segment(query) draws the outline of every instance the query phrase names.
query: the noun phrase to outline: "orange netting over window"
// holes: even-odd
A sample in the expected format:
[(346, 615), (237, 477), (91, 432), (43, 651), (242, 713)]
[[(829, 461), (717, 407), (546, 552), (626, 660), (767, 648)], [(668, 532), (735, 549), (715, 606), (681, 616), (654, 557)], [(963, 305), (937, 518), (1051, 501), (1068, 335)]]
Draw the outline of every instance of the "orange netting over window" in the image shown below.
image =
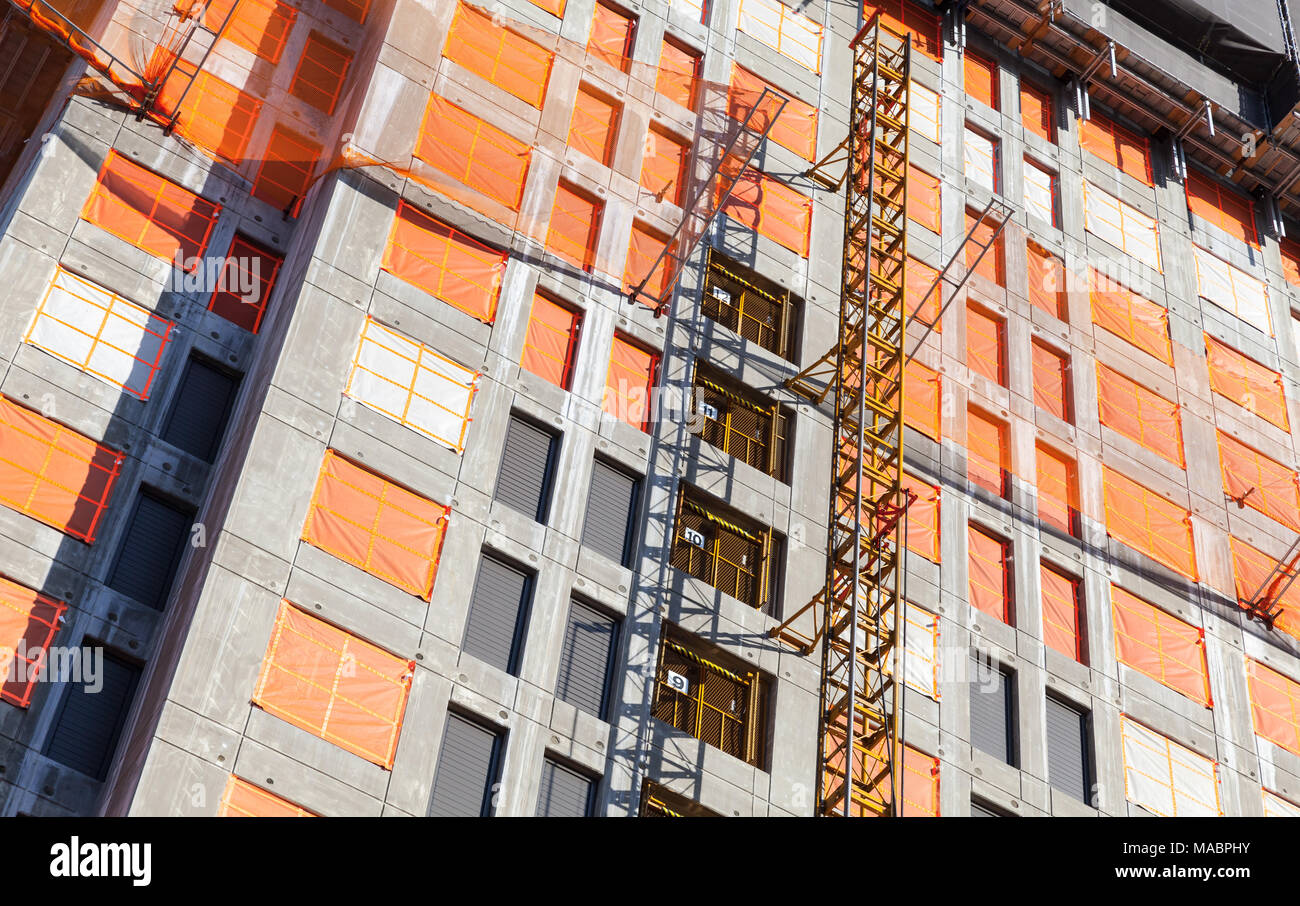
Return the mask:
[(1010, 547), (1009, 543), (988, 533), (971, 523), (968, 527), (968, 570), (968, 600), (972, 607), (1011, 625), (1011, 587), (1008, 566)]
[(461, 2), (457, 8), (443, 53), (445, 57), (524, 101), (534, 108), (541, 109), (549, 80), (554, 54), (502, 24), (494, 23), (492, 15)]
[(913, 359), (906, 364), (904, 379), (904, 404), (905, 424), (937, 441), (941, 439), (940, 412), (941, 388), (941, 378), (939, 373)]
[(1283, 275), (1287, 282), (1294, 286), (1300, 286), (1300, 244), (1293, 240), (1284, 238), (1279, 242)]
[(1032, 372), (1034, 401), (1036, 406), (1054, 416), (1068, 422), (1072, 421), (1068, 379), (1068, 361), (1065, 355), (1036, 341), (1031, 344), (1032, 356)]
[(973, 306), (969, 306), (966, 315), (966, 362), (971, 371), (999, 385), (1005, 383), (1004, 341), (1005, 337), (1005, 321)]
[(1007, 426), (976, 409), (970, 407), (967, 414), (967, 479), (1000, 497), (1006, 492), (1010, 462), (1007, 447)]
[(595, 259), (596, 245), (599, 235), (604, 206), (602, 202), (561, 181), (558, 185), (546, 238), (546, 248), (563, 260), (584, 271), (591, 272)]
[(218, 811), (218, 817), (316, 817), (315, 813), (309, 811), (246, 781), (232, 774), (229, 778)]
[[(904, 277), (904, 292), (909, 318), (919, 318), (925, 325), (934, 324), (933, 332), (942, 334), (942, 323), (939, 319), (940, 311), (942, 285), (935, 282), (939, 276), (940, 271), (909, 255), (906, 262)], [(918, 332), (923, 328), (917, 327)]]
[(964, 87), (966, 95), (995, 110), (1000, 109), (998, 71), (996, 63), (967, 48), (963, 54)]
[(93, 542), (122, 465), (122, 454), (0, 396), (0, 503), (89, 544)]
[(589, 53), (620, 71), (626, 72), (629, 68), (635, 34), (636, 20), (609, 5), (597, 1), (587, 48)]
[(204, 26), (214, 31), (219, 29), (234, 8), (234, 15), (221, 36), (254, 53), (271, 63), (279, 62), (298, 13), (293, 7), (275, 0), (208, 0), (204, 13)]
[(1211, 387), (1215, 392), (1265, 419), (1285, 431), (1290, 430), (1281, 375), (1250, 359), (1231, 347), (1206, 334), (1205, 338)]
[(1186, 622), (1140, 599), (1123, 588), (1112, 584), (1111, 591), (1116, 651), (1118, 660), (1207, 707), (1212, 704), (1203, 630)]
[(260, 169), (252, 189), (252, 195), (283, 211), (294, 206), (306, 192), (323, 149), (319, 143), (305, 137), (277, 122), (273, 128)]
[(1027, 131), (1038, 135), (1049, 142), (1056, 143), (1056, 128), (1053, 99), (1050, 93), (1027, 82), (1022, 78), (1019, 83), (1021, 123)]
[(1190, 512), (1110, 468), (1105, 468), (1103, 481), (1107, 530), (1110, 536), (1195, 581), (1198, 577)]
[(476, 241), (403, 201), (398, 206), (382, 264), (383, 269), (485, 323), (493, 322), (508, 255)]
[[(531, 158), (530, 146), (435, 94), (430, 96), (415, 153), (416, 157), (474, 191), (505, 206), (512, 211), (518, 211)], [(473, 207), (472, 200), (457, 193), (451, 196)]]
[(943, 46), (941, 37), (940, 16), (908, 0), (866, 0), (863, 4), (863, 21), (868, 21), (875, 12), (880, 11), (880, 21), (884, 28), (896, 34), (913, 36), (913, 48), (937, 61), (941, 60)]
[[(661, 298), (668, 289), (669, 274), (666, 259), (661, 260), (657, 269), (652, 276), (650, 270), (668, 242), (668, 237), (658, 233), (638, 222), (634, 222), (631, 233), (631, 237), (625, 269), (624, 286), (628, 289), (638, 286), (649, 274), (650, 278), (646, 284), (646, 291), (656, 298)], [(643, 304), (649, 304), (644, 296), (637, 295)]]
[(906, 512), (906, 548), (934, 563), (940, 563), (940, 489), (905, 472), (902, 475), (901, 487), (915, 496)]
[(1080, 140), (1082, 148), (1149, 186), (1153, 184), (1148, 140), (1134, 135), (1098, 113), (1092, 113), (1087, 121), (1080, 121)]
[(702, 65), (702, 59), (699, 53), (689, 49), (669, 37), (665, 37), (662, 45), (660, 61), (655, 85), (657, 93), (689, 110), (695, 110)]
[(979, 257), (981, 248), (988, 244), (998, 226), (986, 218), (982, 222), (978, 213), (969, 209), (965, 211), (965, 228), (971, 239), (965, 243), (964, 259), (966, 268), (1000, 286), (1005, 286), (1004, 233), (998, 234), (981, 258)]
[(1066, 289), (1066, 276), (1062, 259), (1030, 240), (1027, 244), (1027, 261), (1029, 301), (1037, 308), (1057, 319), (1067, 320)]
[(1222, 186), (1216, 181), (1196, 170), (1189, 168), (1186, 181), (1187, 204), (1191, 213), (1224, 231), (1231, 236), (1258, 248), (1259, 244), (1255, 226), (1253, 203), (1235, 192)]
[(1295, 472), (1242, 443), (1220, 430), (1218, 434), (1222, 477), (1225, 492), (1232, 500), (1242, 503), (1296, 531), (1300, 531), (1300, 485)]
[[(904, 744), (895, 754), (895, 764), (900, 765), (899, 782), (902, 787), (902, 803), (897, 812), (898, 816), (915, 818), (940, 817), (939, 787), (940, 783), (940, 760)], [(854, 749), (852, 773), (854, 777), (863, 778), (881, 776), (885, 778), (878, 793), (887, 800), (892, 796), (887, 770), (882, 762), (883, 745), (879, 742), (869, 750)], [(843, 764), (843, 752), (827, 752), (828, 762), (834, 770), (839, 770)], [(858, 817), (868, 814), (859, 801), (854, 800), (850, 807), (850, 814)], [(843, 733), (845, 722), (840, 718), (839, 723)]]
[(580, 86), (575, 101), (574, 111), (571, 119), (568, 140), (569, 147), (606, 166), (610, 164), (619, 123), (621, 110), (619, 105), (585, 86)]
[(1247, 658), (1246, 668), (1255, 732), (1260, 736), (1300, 756), (1300, 683), (1252, 659)]
[(391, 770), (414, 672), (414, 662), (401, 659), (330, 624), (304, 613), (287, 601), (282, 601), (252, 699), (263, 710), (384, 768)]
[(160, 93), (158, 103), (161, 110), (177, 114), (177, 131), (197, 144), (211, 150), (218, 158), (237, 163), (244, 159), (251, 136), (263, 106), (263, 102), (205, 70), (196, 72), (193, 65), (185, 61), (177, 61), (177, 73), (185, 77), (194, 76), (184, 97), (179, 96), (187, 84), (182, 78), (167, 79)]
[(733, 64), (732, 77), (728, 95), (730, 117), (742, 122), (758, 102), (763, 90), (768, 89), (788, 101), (773, 124), (768, 136), (773, 141), (810, 162), (815, 161), (818, 117), (817, 109), (737, 64)]
[(603, 411), (639, 430), (646, 430), (650, 415), (650, 395), (654, 386), (658, 363), (658, 356), (616, 333), (613, 342), (605, 392), (603, 396)]
[(280, 267), (284, 261), (283, 257), (236, 233), (233, 238), (223, 266), (220, 279), (209, 301), (208, 310), (253, 333), (258, 333)]
[(1075, 660), (1082, 660), (1079, 593), (1080, 581), (1042, 562), (1040, 568), (1042, 601), (1043, 640), (1050, 647)]
[(321, 0), (325, 5), (338, 11), (359, 23), (365, 23), (372, 0)]
[(727, 199), (720, 212), (803, 257), (808, 258), (811, 229), (813, 199), (792, 189), (773, 177), (747, 167), (736, 181), (731, 194)]
[(939, 178), (931, 175), (912, 164), (908, 164), (907, 213), (908, 218), (936, 234), (941, 232), (941, 186)]
[(1103, 329), (1118, 336), (1167, 364), (1172, 365), (1172, 349), (1169, 334), (1167, 309), (1136, 294), (1092, 268), (1090, 272), (1090, 294), (1093, 322)]
[(1142, 386), (1115, 370), (1098, 363), (1097, 368), (1099, 385), (1098, 398), (1101, 424), (1113, 429), (1181, 468), (1185, 466), (1179, 409), (1177, 404)]
[[(1300, 582), (1292, 583), (1277, 595), (1277, 591), (1288, 582), (1286, 570), (1277, 575), (1278, 560), (1235, 537), (1230, 537), (1234, 568), (1235, 588), (1239, 604), (1244, 607), (1258, 592), (1281, 608), (1273, 627), (1300, 640)], [(1265, 582), (1272, 580), (1272, 588), (1263, 588)]]
[(327, 114), (333, 114), (353, 58), (352, 52), (316, 32), (311, 32), (305, 45), (289, 89), (291, 94)]
[(1036, 451), (1038, 502), (1038, 516), (1042, 522), (1068, 534), (1074, 534), (1078, 505), (1077, 481), (1074, 462), (1066, 456), (1042, 445), (1038, 445)]
[(687, 168), (690, 151), (689, 143), (673, 136), (656, 125), (652, 125), (647, 136), (645, 153), (640, 179), (640, 185), (660, 199), (679, 206), (683, 203), (687, 179)]
[[(47, 660), (48, 649), (58, 631), (68, 605), (0, 576), (0, 699), (21, 708), (29, 707), (33, 689)], [(3, 471), (5, 464), (0, 461), (0, 482), (4, 481)]]
[(338, 456), (333, 450), (327, 450), (303, 531), (303, 540), (427, 601), (431, 596), (449, 509), (405, 489)]
[(581, 319), (579, 314), (539, 293), (535, 294), (528, 324), (521, 366), (529, 371), (564, 389), (568, 389)]
[(563, 16), (567, 0), (530, 0), (534, 5), (548, 12), (557, 17)]

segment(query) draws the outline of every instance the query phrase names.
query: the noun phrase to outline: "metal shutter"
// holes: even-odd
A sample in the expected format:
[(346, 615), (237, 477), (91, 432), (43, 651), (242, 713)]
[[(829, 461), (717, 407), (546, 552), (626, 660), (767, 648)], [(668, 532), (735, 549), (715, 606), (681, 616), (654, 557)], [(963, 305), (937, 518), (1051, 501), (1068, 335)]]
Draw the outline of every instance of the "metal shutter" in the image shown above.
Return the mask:
[(498, 777), (501, 743), (501, 735), (457, 714), (449, 713), (436, 769), (429, 811), (429, 817), (487, 817), (493, 814), (493, 789)]
[(550, 433), (511, 415), (505, 440), (495, 494), (495, 499), (541, 523), (545, 522), (547, 514), (552, 461), (556, 438)]
[(162, 435), (163, 440), (209, 463), (213, 460), (225, 429), (238, 384), (236, 379), (196, 358), (191, 357), (173, 402), (170, 414)]
[(971, 817), (1005, 817), (1002, 813), (984, 805), (972, 799), (970, 806)]
[(1046, 724), (1049, 784), (1056, 789), (1085, 803), (1090, 801), (1089, 790), (1089, 771), (1087, 751), (1087, 724), (1085, 712), (1049, 696), (1046, 700)]
[(531, 578), (523, 571), (491, 556), (483, 555), (472, 594), (463, 646), (464, 651), (500, 669), (513, 674), (516, 668)]
[(1000, 668), (972, 658), (972, 674), (970, 706), (971, 742), (974, 747), (1005, 762), (1014, 766), (1011, 726), (1011, 698), (1010, 675)]
[(549, 759), (544, 759), (537, 811), (537, 817), (590, 817), (595, 784), (591, 779)]
[[(100, 673), (101, 687), (96, 689), (92, 682), (89, 691), (83, 682), (70, 682), (44, 754), (56, 761), (99, 780), (106, 777), (121, 731), (129, 710), (140, 673), (140, 668), (98, 648), (102, 655)], [(82, 679), (90, 680), (85, 666), (88, 662), (93, 648), (83, 647), (81, 651)]]
[(152, 608), (161, 610), (164, 606), (193, 520), (192, 513), (186, 512), (142, 490), (123, 536), (118, 555), (108, 582), (108, 586)]
[(630, 531), (633, 514), (637, 503), (638, 480), (596, 459), (594, 464), (582, 536), (582, 543), (626, 566), (629, 559)]
[(578, 601), (571, 601), (561, 655), (561, 662), (556, 687), (557, 698), (602, 719), (605, 719), (605, 702), (612, 657), (617, 630), (617, 621)]

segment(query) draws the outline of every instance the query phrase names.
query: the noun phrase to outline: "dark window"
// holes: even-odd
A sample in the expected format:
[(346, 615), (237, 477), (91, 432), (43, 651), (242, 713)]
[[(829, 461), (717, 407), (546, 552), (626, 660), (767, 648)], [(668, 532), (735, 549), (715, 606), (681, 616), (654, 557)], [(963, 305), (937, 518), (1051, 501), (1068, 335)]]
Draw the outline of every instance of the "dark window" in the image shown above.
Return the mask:
[(137, 497), (114, 564), (106, 585), (141, 603), (158, 610), (164, 609), (193, 521), (193, 512), (182, 509), (142, 488)]
[(532, 586), (532, 577), (524, 571), (486, 553), (481, 560), (471, 599), (463, 646), (464, 651), (492, 665), (513, 675), (517, 669), (523, 638)]
[(593, 715), (605, 720), (613, 656), (617, 638), (618, 624), (616, 620), (579, 601), (573, 600), (570, 604), (556, 689), (557, 698)]
[(52, 759), (98, 780), (106, 777), (138, 683), (141, 668), (107, 652), (100, 646), (79, 648), (80, 675), (66, 679), (68, 686), (44, 754)]
[(489, 817), (496, 811), (493, 799), (500, 772), (503, 734), (454, 713), (448, 713), (434, 780), (429, 813), (429, 817)]
[(973, 655), (971, 662), (971, 697), (970, 702), (971, 742), (974, 747), (1013, 766), (1017, 764), (1012, 718), (1013, 711), (1012, 673)]
[(1004, 811), (975, 799), (972, 799), (970, 805), (970, 813), (971, 817), (1012, 817)]
[(696, 411), (702, 422), (701, 435), (704, 441), (770, 476), (787, 482), (787, 454), (790, 431), (790, 413), (778, 404), (728, 378), (703, 362), (697, 362), (694, 384)]
[(238, 386), (237, 379), (225, 371), (211, 366), (198, 357), (192, 357), (189, 361), (174, 399), (162, 436), (163, 440), (207, 462), (214, 460), (227, 424)]
[(544, 760), (536, 815), (543, 817), (587, 817), (592, 815), (597, 784), (593, 779), (548, 758)]
[(634, 537), (634, 521), (641, 481), (597, 459), (594, 463), (582, 535), (582, 543), (625, 566), (629, 565)]
[(541, 523), (546, 522), (554, 460), (558, 446), (557, 436), (522, 419), (512, 415), (509, 420), (496, 487), (495, 499)]
[(705, 316), (789, 361), (795, 361), (795, 325), (799, 304), (798, 299), (787, 290), (710, 249), (701, 306)]
[(1088, 717), (1085, 711), (1048, 695), (1046, 702), (1046, 723), (1049, 782), (1053, 788), (1086, 803), (1090, 802), (1090, 773), (1088, 735)]

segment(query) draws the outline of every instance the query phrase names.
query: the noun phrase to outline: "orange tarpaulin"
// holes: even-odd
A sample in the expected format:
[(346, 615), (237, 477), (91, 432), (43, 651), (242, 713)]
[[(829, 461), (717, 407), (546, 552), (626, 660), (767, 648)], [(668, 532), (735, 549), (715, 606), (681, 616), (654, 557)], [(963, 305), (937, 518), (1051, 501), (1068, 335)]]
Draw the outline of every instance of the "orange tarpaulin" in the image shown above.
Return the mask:
[(1005, 285), (1004, 235), (1000, 233), (979, 261), (977, 267), (975, 263), (982, 249), (993, 235), (997, 225), (986, 219), (979, 223), (979, 214), (967, 208), (965, 215), (965, 229), (970, 235), (970, 240), (965, 243), (965, 264), (968, 269), (974, 268), (974, 273), (984, 277), (1001, 287)]
[(1090, 273), (1090, 294), (1093, 322), (1105, 330), (1120, 337), (1163, 362), (1172, 365), (1172, 352), (1168, 326), (1168, 311), (1163, 307), (1140, 296), (1092, 269)]
[(226, 256), (221, 277), (209, 301), (208, 309), (234, 324), (257, 334), (284, 258), (236, 233)]
[(1233, 237), (1258, 248), (1259, 244), (1255, 227), (1253, 203), (1195, 169), (1189, 168), (1186, 181), (1187, 204), (1191, 213), (1224, 231)]
[(968, 527), (969, 556), (968, 599), (972, 607), (1010, 625), (1011, 621), (1010, 604), (1011, 591), (1008, 568), (1009, 544), (970, 523)]
[(1000, 108), (997, 64), (967, 48), (963, 54), (963, 63), (965, 94), (974, 99), (995, 110)]
[(812, 199), (790, 188), (775, 178), (747, 167), (736, 182), (731, 194), (720, 212), (805, 258), (808, 257), (811, 227)]
[(558, 17), (563, 16), (567, 0), (530, 0), (534, 5)]
[(1144, 601), (1124, 589), (1112, 584), (1111, 591), (1116, 650), (1118, 660), (1207, 707), (1211, 706), (1211, 698), (1203, 631)]
[(912, 359), (906, 365), (904, 379), (904, 402), (905, 424), (937, 441), (941, 439), (940, 416), (941, 380), (939, 373), (922, 364), (916, 359)]
[(908, 168), (907, 213), (908, 218), (935, 233), (941, 233), (941, 188), (939, 179), (909, 163)]
[(605, 4), (598, 2), (595, 7), (590, 35), (587, 49), (590, 54), (619, 70), (626, 72), (629, 66), (635, 32), (636, 20)]
[(863, 4), (863, 22), (868, 21), (876, 11), (880, 11), (880, 22), (885, 29), (899, 35), (912, 35), (914, 49), (937, 61), (941, 59), (943, 46), (940, 33), (940, 19), (938, 15), (909, 0), (866, 0)]
[(1080, 582), (1076, 578), (1069, 576), (1042, 562), (1040, 568), (1042, 599), (1043, 640), (1050, 647), (1075, 660), (1080, 660), (1081, 650), (1080, 644), (1079, 597)]
[[(904, 292), (909, 318), (919, 318), (925, 325), (934, 324), (934, 333), (942, 333), (942, 321), (936, 321), (940, 313), (941, 295), (943, 286), (934, 284), (940, 272), (936, 269), (909, 255), (906, 262), (904, 277)], [(915, 330), (917, 337), (925, 329), (919, 324), (914, 327), (909, 324), (909, 337)]]
[(1300, 244), (1293, 240), (1283, 238), (1279, 243), (1281, 256), (1282, 273), (1287, 282), (1294, 286), (1300, 286)]
[(1107, 530), (1110, 536), (1195, 581), (1198, 577), (1190, 512), (1110, 468), (1104, 468), (1104, 493)]
[(1296, 531), (1300, 531), (1300, 486), (1295, 472), (1243, 444), (1220, 430), (1218, 434), (1223, 486), (1228, 497), (1244, 504)]
[(1206, 334), (1207, 357), (1211, 387), (1215, 392), (1244, 407), (1284, 430), (1289, 432), (1289, 423), (1281, 375), (1253, 361), (1234, 349)]
[(290, 86), (290, 93), (327, 114), (333, 113), (353, 59), (352, 52), (315, 32), (309, 34)]
[(218, 817), (316, 817), (315, 814), (246, 781), (232, 774), (228, 780), (218, 812)]
[(1102, 115), (1094, 112), (1087, 121), (1080, 121), (1080, 140), (1082, 148), (1148, 185), (1153, 185), (1148, 140), (1132, 134)]
[[(29, 707), (33, 689), (47, 660), (48, 649), (59, 629), (62, 616), (68, 605), (0, 576), (0, 699), (21, 708)], [(0, 482), (5, 481), (0, 470)]]
[(995, 420), (976, 409), (970, 408), (967, 414), (967, 479), (1000, 497), (1005, 493), (1009, 460), (1006, 445), (1007, 426)]
[(1005, 322), (972, 306), (967, 309), (966, 337), (967, 341), (966, 359), (968, 367), (975, 373), (983, 376), (997, 384), (1003, 384), (1005, 379), (1004, 360), (1004, 338)]
[(1097, 368), (1099, 385), (1098, 398), (1101, 424), (1113, 429), (1181, 468), (1185, 465), (1179, 408), (1177, 404), (1142, 386), (1117, 371), (1098, 363)]
[(654, 386), (658, 362), (658, 356), (616, 333), (613, 342), (605, 392), (603, 396), (603, 410), (608, 414), (625, 422), (638, 430), (646, 430), (650, 415), (650, 396)]
[(1042, 522), (1068, 534), (1073, 534), (1075, 523), (1074, 514), (1078, 508), (1077, 487), (1074, 463), (1063, 454), (1041, 445), (1037, 447), (1037, 468), (1038, 514)]
[(531, 158), (531, 147), (438, 95), (431, 94), (415, 153), (416, 157), (478, 193), (504, 205), (512, 211), (518, 211)]
[(303, 540), (427, 601), (431, 595), (449, 509), (405, 489), (338, 456), (333, 450), (327, 450), (303, 531)]
[(646, 149), (639, 184), (660, 199), (676, 205), (683, 204), (690, 150), (689, 143), (673, 136), (653, 124), (647, 136)]
[(1027, 243), (1028, 295), (1032, 305), (1055, 318), (1067, 321), (1066, 304), (1066, 276), (1062, 259), (1031, 241)]
[(594, 263), (596, 247), (604, 205), (596, 199), (565, 183), (558, 184), (546, 239), (546, 248), (563, 260), (584, 271), (591, 271)]
[(338, 11), (359, 23), (364, 24), (370, 7), (371, 0), (321, 0), (325, 5)]
[(580, 323), (580, 315), (540, 294), (535, 294), (528, 324), (522, 361), (522, 367), (564, 389), (568, 389)]
[[(263, 107), (262, 101), (240, 90), (205, 70), (196, 73), (193, 65), (183, 60), (177, 62), (173, 75), (164, 82), (158, 100), (158, 109), (166, 114), (176, 113), (176, 130), (201, 148), (208, 149), (222, 159), (238, 164), (244, 159), (248, 143)], [(165, 63), (175, 59), (169, 54), (165, 54)]]
[(568, 146), (606, 166), (610, 163), (620, 118), (621, 108), (617, 103), (598, 94), (584, 86), (580, 86), (577, 94), (568, 137)]
[[(898, 767), (898, 780), (902, 788), (902, 805), (897, 811), (897, 816), (912, 818), (940, 817), (939, 785), (940, 781), (940, 760), (904, 744), (902, 748), (901, 759), (895, 760)], [(881, 789), (877, 792), (887, 800), (891, 795), (889, 778), (881, 758), (882, 747), (878, 745), (870, 752), (855, 756), (855, 775), (861, 778), (881, 776)]]
[(538, 109), (542, 107), (555, 54), (501, 24), (496, 24), (489, 13), (461, 2), (457, 8), (443, 53), (446, 58)]
[(1037, 407), (1062, 420), (1071, 421), (1071, 410), (1068, 389), (1068, 366), (1066, 356), (1036, 341), (1031, 344), (1032, 354), (1032, 370), (1034, 401)]
[(273, 128), (265, 153), (265, 157), (252, 189), (252, 195), (282, 210), (287, 209), (301, 199), (308, 189), (314, 169), (322, 151), (321, 145), (296, 133), (278, 123)]
[[(655, 232), (641, 224), (634, 221), (625, 269), (624, 282), (625, 289), (630, 290), (638, 285), (649, 273), (669, 241), (669, 237)], [(652, 300), (661, 299), (668, 288), (669, 269), (665, 258), (645, 285), (645, 292), (650, 296), (642, 295), (638, 296), (642, 303), (654, 308)]]
[(1281, 608), (1275, 619), (1274, 628), (1300, 639), (1300, 581), (1292, 583), (1282, 591), (1287, 582), (1286, 574), (1274, 574), (1278, 564), (1277, 560), (1238, 538), (1230, 537), (1230, 544), (1233, 556), (1235, 585), (1239, 604), (1243, 606), (1269, 581), (1271, 586), (1263, 589), (1263, 597)]
[(123, 459), (122, 454), (0, 396), (0, 503), (89, 544), (94, 542), (101, 518), (108, 505)]
[(934, 563), (940, 562), (940, 489), (904, 471), (902, 475), (901, 487), (915, 496), (906, 512), (906, 548)]
[(233, 9), (234, 13), (221, 37), (254, 53), (271, 63), (278, 63), (297, 15), (297, 9), (276, 0), (208, 0), (203, 13), (205, 27), (215, 32), (219, 30)]
[(1260, 736), (1300, 756), (1300, 683), (1252, 659), (1247, 659), (1246, 668), (1255, 732)]
[(404, 660), (304, 612), (282, 600), (252, 701), (263, 710), (384, 768), (391, 770), (414, 672), (414, 662)]
[(656, 91), (661, 95), (689, 110), (694, 110), (701, 71), (702, 58), (698, 54), (666, 36), (662, 44), (660, 61), (656, 82)]
[(765, 88), (787, 100), (785, 106), (768, 133), (768, 138), (810, 162), (815, 161), (818, 117), (817, 109), (737, 64), (733, 64), (731, 84), (728, 95), (728, 115), (738, 122), (744, 122)]
[(398, 206), (382, 264), (383, 269), (485, 323), (493, 322), (508, 253), (495, 250), (438, 221), (402, 200)]
[(1054, 107), (1051, 94), (1021, 79), (1019, 85), (1021, 122), (1026, 130), (1052, 143), (1056, 142)]

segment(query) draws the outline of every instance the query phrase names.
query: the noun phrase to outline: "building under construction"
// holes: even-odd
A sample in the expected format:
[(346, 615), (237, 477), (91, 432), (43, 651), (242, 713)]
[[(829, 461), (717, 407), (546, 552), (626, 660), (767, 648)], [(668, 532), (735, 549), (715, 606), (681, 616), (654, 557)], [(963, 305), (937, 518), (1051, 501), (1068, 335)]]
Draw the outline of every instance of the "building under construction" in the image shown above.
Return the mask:
[(0, 815), (520, 815), (733, 816), (1300, 815), (1300, 488), (1292, 427), (1300, 417), (1300, 71), (1288, 0), (976, 0), (941, 3), (789, 0), (7, 0), (0, 25), (0, 485)]

